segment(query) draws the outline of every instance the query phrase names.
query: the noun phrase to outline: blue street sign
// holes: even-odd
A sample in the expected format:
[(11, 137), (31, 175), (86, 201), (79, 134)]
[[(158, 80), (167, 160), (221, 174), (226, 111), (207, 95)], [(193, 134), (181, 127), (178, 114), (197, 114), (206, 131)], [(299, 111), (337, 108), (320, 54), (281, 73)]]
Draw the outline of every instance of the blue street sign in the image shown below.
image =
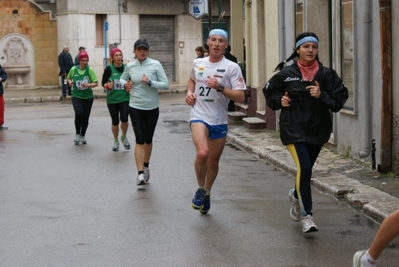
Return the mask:
[(189, 14), (195, 18), (196, 19), (200, 19), (205, 16), (208, 15), (208, 0), (191, 0), (189, 3)]

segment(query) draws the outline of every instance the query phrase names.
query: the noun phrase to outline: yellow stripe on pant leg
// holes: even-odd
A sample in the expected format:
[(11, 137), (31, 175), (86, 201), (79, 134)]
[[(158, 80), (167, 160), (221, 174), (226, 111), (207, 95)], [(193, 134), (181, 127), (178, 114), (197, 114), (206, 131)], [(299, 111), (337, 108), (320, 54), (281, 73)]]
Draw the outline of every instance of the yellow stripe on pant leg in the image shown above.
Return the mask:
[(304, 209), (301, 197), (300, 189), (300, 185), (301, 169), (299, 160), (294, 144), (290, 144), (285, 146), (291, 155), (293, 159), (297, 169), (295, 181), (295, 187), (299, 201), (301, 208), (302, 212)]

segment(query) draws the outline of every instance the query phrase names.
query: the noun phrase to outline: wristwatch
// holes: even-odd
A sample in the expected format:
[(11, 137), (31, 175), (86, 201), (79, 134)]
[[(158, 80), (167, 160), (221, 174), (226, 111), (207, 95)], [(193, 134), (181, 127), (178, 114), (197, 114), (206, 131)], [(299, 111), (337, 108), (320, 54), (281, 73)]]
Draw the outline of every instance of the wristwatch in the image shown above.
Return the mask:
[(217, 92), (223, 92), (225, 88), (223, 85), (219, 84), (219, 88), (218, 86)]

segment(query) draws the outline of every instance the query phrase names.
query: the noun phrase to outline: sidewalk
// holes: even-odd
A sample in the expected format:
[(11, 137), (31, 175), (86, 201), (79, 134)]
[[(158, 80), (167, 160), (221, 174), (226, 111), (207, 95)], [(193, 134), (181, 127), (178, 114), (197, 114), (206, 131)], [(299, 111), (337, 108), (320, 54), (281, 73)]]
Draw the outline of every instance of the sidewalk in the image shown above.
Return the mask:
[[(364, 213), (380, 223), (389, 214), (399, 208), (399, 179), (397, 179), (382, 175), (371, 169), (371, 164), (369, 163), (343, 156), (325, 147), (322, 150), (314, 167), (312, 186), (337, 198), (346, 200), (348, 204), (357, 208), (363, 209)], [(296, 169), (293, 161), (289, 153), (281, 143), (278, 133), (272, 130), (255, 130), (246, 128), (239, 122), (232, 122), (229, 126), (229, 130), (227, 142), (245, 151), (252, 153), (259, 158), (281, 170), (293, 176), (293, 187)], [(60, 88), (51, 89), (17, 90), (5, 90), (4, 97), (6, 103), (33, 103), (62, 101)], [(160, 94), (177, 93), (185, 93), (185, 87), (179, 87), (171, 85), (170, 91), (160, 91)], [(103, 89), (93, 89), (95, 98), (104, 98), (105, 96)], [(317, 210), (317, 202), (313, 205)], [(287, 187), (287, 202), (288, 200), (288, 189)]]
[[(378, 222), (382, 222), (383, 219), (392, 212), (399, 208), (399, 183), (398, 179), (383, 176), (377, 172), (371, 169), (371, 164), (347, 157), (344, 157), (324, 146), (314, 166), (312, 185), (318, 189), (339, 199), (345, 199), (348, 204), (357, 208), (363, 209), (364, 213)], [(293, 175), (293, 187), (296, 170), (295, 165), (288, 151), (282, 144), (279, 138), (279, 134), (271, 130), (255, 130), (249, 129), (240, 124), (231, 124), (229, 127), (228, 142), (241, 149), (255, 154), (258, 158), (263, 159), (271, 165), (292, 175)], [(317, 203), (314, 203), (314, 208), (317, 209)], [(287, 190), (287, 200), (288, 198), (288, 188)]]

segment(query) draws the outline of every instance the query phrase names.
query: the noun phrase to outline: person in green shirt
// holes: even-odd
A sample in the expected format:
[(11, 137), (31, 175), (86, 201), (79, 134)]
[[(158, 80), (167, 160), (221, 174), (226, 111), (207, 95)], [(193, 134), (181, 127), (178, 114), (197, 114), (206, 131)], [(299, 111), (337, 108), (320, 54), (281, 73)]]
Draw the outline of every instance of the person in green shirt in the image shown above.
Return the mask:
[(89, 57), (87, 52), (81, 52), (78, 57), (79, 61), (79, 65), (72, 67), (67, 76), (67, 81), (68, 85), (72, 87), (72, 92), (71, 99), (72, 103), (75, 113), (75, 127), (76, 133), (74, 141), (74, 145), (84, 144), (88, 144), (85, 137), (86, 131), (88, 127), (90, 114), (93, 102), (94, 97), (93, 93), (92, 88), (98, 86), (98, 80), (96, 75), (93, 69), (88, 65)]
[(114, 137), (114, 143), (112, 149), (114, 151), (118, 151), (119, 147), (118, 134), (119, 136), (119, 121), (122, 134), (121, 140), (126, 150), (130, 150), (130, 144), (127, 139), (126, 135), (128, 127), (130, 93), (126, 91), (126, 89), (121, 86), (120, 80), (119, 80), (126, 66), (123, 62), (123, 52), (118, 48), (113, 48), (110, 52), (112, 63), (104, 69), (104, 72), (102, 78), (102, 85), (107, 91), (107, 105), (112, 121), (111, 129)]

